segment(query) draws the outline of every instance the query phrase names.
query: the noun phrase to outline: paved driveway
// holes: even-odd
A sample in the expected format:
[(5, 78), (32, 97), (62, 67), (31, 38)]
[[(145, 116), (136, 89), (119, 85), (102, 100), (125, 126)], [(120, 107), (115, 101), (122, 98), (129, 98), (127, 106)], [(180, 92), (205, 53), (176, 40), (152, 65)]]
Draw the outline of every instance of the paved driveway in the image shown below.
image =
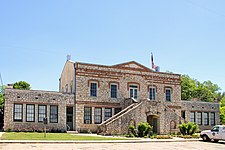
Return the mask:
[(225, 143), (221, 142), (222, 143), (211, 143), (198, 141), (196, 142), (160, 142), (140, 143), (105, 143), (79, 144), (53, 144), (55, 143), (49, 144), (13, 144), (11, 143), (7, 144), (3, 144), (3, 142), (0, 146), (0, 149), (7, 150), (152, 150), (202, 150), (224, 150), (225, 148)]

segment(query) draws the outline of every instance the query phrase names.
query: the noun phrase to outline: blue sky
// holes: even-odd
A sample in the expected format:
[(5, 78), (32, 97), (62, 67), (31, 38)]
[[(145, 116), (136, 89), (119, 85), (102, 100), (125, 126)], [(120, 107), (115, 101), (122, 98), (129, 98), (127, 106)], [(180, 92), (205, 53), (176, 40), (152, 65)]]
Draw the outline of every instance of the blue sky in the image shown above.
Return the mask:
[(71, 54), (74, 61), (86, 62), (100, 64), (111, 65), (134, 60), (146, 66), (150, 67), (150, 52), (152, 51), (154, 55), (155, 64), (159, 65), (162, 71), (169, 71), (181, 74), (187, 74), (192, 77), (201, 81), (210, 80), (220, 86), (225, 92), (225, 59), (225, 0), (129, 0), (46, 0), (42, 1), (18, 0), (0, 0), (0, 70), (4, 84), (13, 83), (17, 81), (24, 80), (31, 84), (32, 89), (52, 90), (57, 91), (59, 83), (58, 81), (65, 62), (67, 54)]

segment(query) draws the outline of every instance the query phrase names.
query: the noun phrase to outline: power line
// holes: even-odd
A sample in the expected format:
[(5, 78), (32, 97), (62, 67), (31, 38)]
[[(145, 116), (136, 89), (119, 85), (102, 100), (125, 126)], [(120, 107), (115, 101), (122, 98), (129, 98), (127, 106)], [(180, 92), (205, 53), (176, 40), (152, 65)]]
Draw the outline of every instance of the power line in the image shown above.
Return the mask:
[(205, 10), (209, 12), (217, 15), (225, 18), (225, 14), (223, 14), (214, 10), (207, 7), (201, 5), (190, 0), (183, 0), (186, 1), (188, 3), (192, 4), (193, 6), (198, 7)]

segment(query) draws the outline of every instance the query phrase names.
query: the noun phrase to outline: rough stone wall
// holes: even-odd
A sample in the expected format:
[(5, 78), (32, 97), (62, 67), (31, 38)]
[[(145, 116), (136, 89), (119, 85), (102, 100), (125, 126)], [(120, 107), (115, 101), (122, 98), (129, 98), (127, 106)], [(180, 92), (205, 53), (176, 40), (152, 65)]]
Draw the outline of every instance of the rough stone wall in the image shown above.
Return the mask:
[[(172, 99), (171, 102), (167, 102), (171, 105), (174, 105), (181, 100), (181, 96), (180, 75), (157, 72), (153, 72), (149, 69), (135, 62), (131, 62), (112, 66), (106, 66), (89, 64), (81, 63), (76, 63), (76, 88), (77, 112), (77, 126), (77, 130), (87, 129), (85, 128), (96, 130), (98, 126), (94, 124), (94, 119), (91, 124), (83, 124), (83, 118), (84, 116), (83, 111), (84, 107), (92, 107), (92, 112), (94, 109), (94, 107), (99, 107), (103, 108), (103, 112), (102, 115), (104, 116), (104, 108), (112, 108), (114, 109), (120, 107), (124, 108), (127, 106), (124, 102), (125, 99), (129, 98), (129, 85), (132, 84), (138, 85), (138, 100), (145, 99), (149, 97), (149, 88), (152, 84), (152, 74), (154, 79), (154, 85), (156, 88), (156, 100), (163, 102), (165, 101), (165, 88), (169, 87), (173, 90), (171, 95)], [(117, 98), (110, 98), (110, 84), (115, 82), (118, 86), (118, 94)], [(91, 81), (97, 83), (97, 97), (90, 97), (90, 85)], [(146, 121), (146, 115), (144, 118)]]
[[(73, 105), (73, 101), (74, 97), (73, 95), (64, 94), (56, 92), (39, 91), (27, 90), (5, 89), (5, 99), (4, 120), (4, 129), (5, 131), (9, 130), (18, 131), (42, 131), (44, 126), (42, 122), (38, 122), (38, 105), (47, 105), (47, 117), (48, 119), (47, 130), (55, 130), (66, 131), (66, 106), (69, 105)], [(23, 113), (22, 122), (15, 122), (13, 119), (14, 104), (22, 104), (23, 106)], [(26, 122), (26, 104), (34, 104), (35, 106), (35, 122)], [(50, 123), (50, 105), (57, 105), (58, 107), (58, 123)]]
[[(75, 72), (74, 67), (74, 62), (73, 62), (69, 60), (68, 62), (67, 60), (65, 64), (59, 80), (60, 80), (59, 83), (60, 81), (59, 88), (59, 92), (66, 93), (74, 93), (74, 76)], [(66, 90), (67, 88), (67, 92)]]
[[(216, 125), (220, 124), (220, 107), (219, 103), (207, 102), (191, 101), (182, 101), (182, 106), (181, 110), (184, 111), (185, 111), (185, 115), (186, 121), (190, 122), (190, 112), (209, 112), (209, 118), (210, 118), (211, 116), (211, 112), (215, 112), (215, 123)], [(199, 125), (200, 130), (210, 129), (212, 128), (211, 124), (210, 119), (209, 119), (209, 124), (208, 126), (204, 125)], [(196, 123), (197, 121), (197, 113), (195, 113)], [(202, 117), (202, 122), (204, 122), (204, 117)]]
[[(166, 104), (160, 102), (154, 101), (143, 100), (140, 102), (133, 108), (123, 114), (122, 114), (112, 121), (108, 123), (101, 125), (102, 127), (103, 134), (127, 134), (128, 132), (128, 126), (131, 124), (137, 127), (140, 122), (149, 122), (147, 118), (149, 116), (153, 116), (158, 119), (157, 120), (158, 128), (157, 126), (158, 134), (167, 134), (171, 133), (178, 132), (178, 125), (180, 122), (180, 117), (175, 113), (180, 113), (180, 109), (169, 108), (169, 106), (165, 106)], [(172, 128), (172, 124), (173, 122), (173, 126)]]

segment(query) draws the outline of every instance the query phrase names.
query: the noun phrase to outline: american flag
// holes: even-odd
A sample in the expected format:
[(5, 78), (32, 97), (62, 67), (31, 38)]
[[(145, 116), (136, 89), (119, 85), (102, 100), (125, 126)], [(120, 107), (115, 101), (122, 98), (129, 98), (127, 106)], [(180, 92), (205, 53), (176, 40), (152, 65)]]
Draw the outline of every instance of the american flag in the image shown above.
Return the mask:
[(151, 57), (152, 69), (156, 69), (156, 65), (154, 63), (153, 57), (153, 53), (151, 53)]

